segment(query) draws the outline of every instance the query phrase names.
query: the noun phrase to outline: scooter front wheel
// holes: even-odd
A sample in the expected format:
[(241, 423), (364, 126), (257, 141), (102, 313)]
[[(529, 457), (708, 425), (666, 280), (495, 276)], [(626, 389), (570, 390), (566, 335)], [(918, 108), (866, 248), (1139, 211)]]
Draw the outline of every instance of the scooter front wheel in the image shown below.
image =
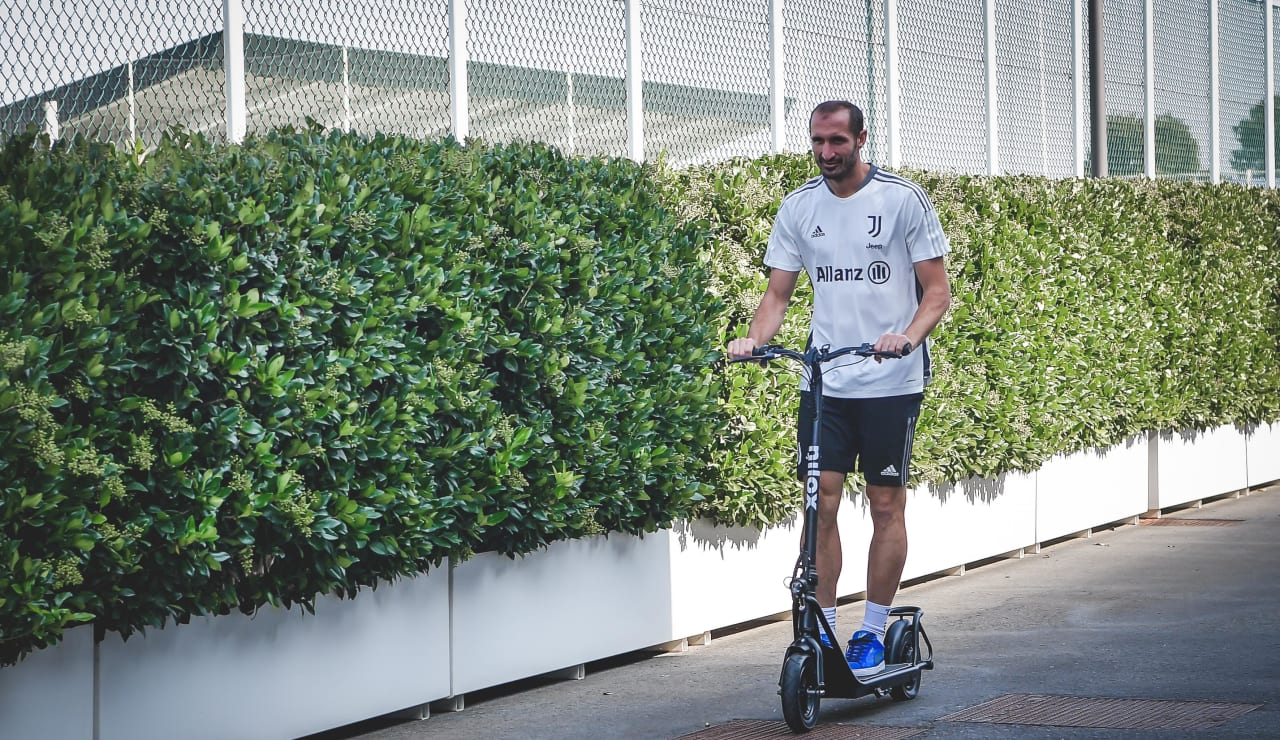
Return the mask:
[(784, 719), (794, 733), (805, 733), (816, 725), (820, 702), (820, 692), (817, 679), (817, 656), (806, 652), (794, 652), (786, 657), (780, 683), (780, 692)]

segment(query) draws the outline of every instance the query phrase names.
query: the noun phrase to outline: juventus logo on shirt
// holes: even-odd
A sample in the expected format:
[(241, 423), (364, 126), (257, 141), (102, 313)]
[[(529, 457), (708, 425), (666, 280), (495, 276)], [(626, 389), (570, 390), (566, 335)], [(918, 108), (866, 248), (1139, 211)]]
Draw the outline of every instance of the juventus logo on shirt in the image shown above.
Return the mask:
[(867, 217), (871, 223), (871, 226), (868, 232), (873, 238), (879, 235), (881, 231), (882, 216), (877, 215)]

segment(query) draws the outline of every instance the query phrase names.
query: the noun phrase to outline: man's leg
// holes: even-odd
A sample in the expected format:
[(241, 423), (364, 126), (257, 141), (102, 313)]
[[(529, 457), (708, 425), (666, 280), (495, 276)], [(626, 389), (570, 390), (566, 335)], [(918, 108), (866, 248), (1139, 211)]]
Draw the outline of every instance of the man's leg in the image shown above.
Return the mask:
[(906, 487), (868, 485), (866, 489), (873, 525), (873, 534), (869, 548), (867, 582), (867, 601), (886, 606), (891, 605), (898, 589), (907, 554), (907, 534), (905, 520)]
[(817, 556), (816, 562), (818, 573), (817, 599), (820, 606), (830, 608), (836, 607), (837, 591), (837, 584), (842, 568), (842, 550), (839, 532), (837, 515), (842, 495), (846, 475), (840, 472), (823, 470), (821, 473), (819, 485)]
[(868, 482), (866, 490), (873, 526), (873, 532), (868, 552), (867, 595), (863, 623), (851, 640), (846, 655), (855, 676), (864, 678), (882, 670), (884, 663), (883, 640), (891, 606), (899, 586), (907, 554), (907, 534), (905, 522), (906, 488), (914, 429), (922, 394), (869, 399), (863, 406), (861, 438), (864, 442), (862, 468)]
[(851, 640), (845, 655), (855, 676), (865, 679), (883, 670), (884, 664), (883, 641), (890, 608), (899, 586), (907, 551), (907, 537), (905, 525), (906, 487), (868, 485), (866, 489), (873, 523), (873, 532), (868, 555), (867, 594), (864, 619), (860, 628)]

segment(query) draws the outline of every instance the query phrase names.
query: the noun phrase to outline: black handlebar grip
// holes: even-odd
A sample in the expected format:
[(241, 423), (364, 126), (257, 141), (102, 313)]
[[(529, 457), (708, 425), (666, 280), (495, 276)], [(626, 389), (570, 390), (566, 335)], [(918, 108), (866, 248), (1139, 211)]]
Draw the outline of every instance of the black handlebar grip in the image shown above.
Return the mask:
[(913, 345), (908, 341), (902, 348), (900, 351), (900, 356), (907, 356), (913, 349)]
[(768, 346), (753, 347), (751, 354), (747, 356), (735, 357), (729, 357), (728, 362), (735, 363), (757, 361), (763, 364), (767, 363), (771, 356)]

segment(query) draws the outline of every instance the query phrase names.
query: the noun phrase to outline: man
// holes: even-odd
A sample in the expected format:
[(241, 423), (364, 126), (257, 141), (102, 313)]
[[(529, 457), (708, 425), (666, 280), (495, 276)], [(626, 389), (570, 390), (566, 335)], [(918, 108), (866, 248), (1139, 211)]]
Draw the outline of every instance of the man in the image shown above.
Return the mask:
[[(950, 306), (950, 289), (943, 260), (950, 247), (928, 195), (916, 184), (860, 159), (866, 136), (861, 109), (844, 100), (818, 104), (810, 116), (811, 148), (821, 174), (786, 196), (776, 218), (764, 260), (771, 269), (767, 288), (745, 337), (729, 342), (728, 354), (742, 358), (771, 340), (779, 329), (802, 268), (810, 275), (814, 296), (810, 343), (838, 348), (872, 341), (877, 351), (908, 352), (902, 359), (854, 363), (843, 357), (824, 369), (824, 407), (821, 447), (817, 545), (818, 601), (834, 631), (837, 584), (843, 561), (837, 518), (846, 476), (857, 463), (865, 479), (874, 532), (869, 547), (865, 617), (845, 652), (855, 676), (867, 677), (884, 670), (883, 641), (889, 610), (898, 589), (907, 553), (905, 508), (912, 440), (925, 386), (931, 377), (927, 337)], [(803, 382), (799, 426), (800, 450), (808, 449), (814, 401)], [(823, 642), (836, 643), (824, 633)]]

